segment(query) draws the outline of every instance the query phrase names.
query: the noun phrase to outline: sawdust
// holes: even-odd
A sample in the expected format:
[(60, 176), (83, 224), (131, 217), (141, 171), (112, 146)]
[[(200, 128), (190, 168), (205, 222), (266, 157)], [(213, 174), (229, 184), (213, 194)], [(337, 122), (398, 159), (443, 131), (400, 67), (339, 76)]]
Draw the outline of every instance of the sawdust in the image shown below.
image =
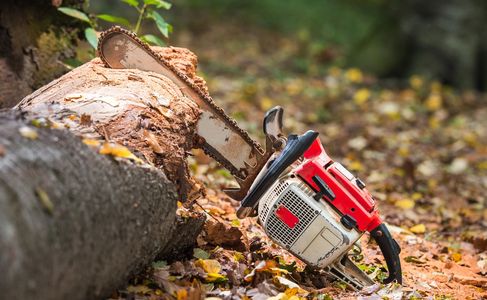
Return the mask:
[[(62, 123), (72, 131), (86, 138), (105, 139), (126, 146), (137, 155), (156, 167), (163, 169), (168, 178), (178, 186), (181, 199), (191, 198), (201, 193), (201, 188), (190, 175), (186, 158), (193, 145), (195, 128), (200, 112), (196, 104), (184, 96), (176, 85), (163, 75), (136, 70), (112, 69), (106, 68), (98, 58), (70, 72), (23, 99), (17, 108), (51, 118)], [(159, 52), (197, 84), (204, 91), (208, 92), (204, 81), (196, 75), (196, 56), (188, 50), (181, 48), (157, 48)], [(88, 117), (91, 122), (85, 122)]]
[(208, 88), (204, 79), (196, 75), (197, 69), (197, 56), (189, 50), (185, 48), (175, 47), (158, 47), (156, 46), (151, 48), (157, 53), (163, 56), (169, 63), (173, 65), (187, 75), (198, 87), (202, 91), (209, 96)]

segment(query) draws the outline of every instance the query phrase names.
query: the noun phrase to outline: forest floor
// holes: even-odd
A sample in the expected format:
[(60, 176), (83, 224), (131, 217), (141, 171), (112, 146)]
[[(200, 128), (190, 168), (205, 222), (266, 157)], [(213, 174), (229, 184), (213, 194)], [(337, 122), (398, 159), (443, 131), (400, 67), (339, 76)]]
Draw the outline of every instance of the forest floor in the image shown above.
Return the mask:
[[(285, 108), (285, 132), (302, 133), (309, 129), (317, 130), (328, 154), (362, 178), (378, 202), (381, 213), (402, 248), (401, 257), (405, 286), (377, 284), (360, 292), (349, 291), (342, 283), (334, 282), (313, 271), (269, 240), (255, 219), (238, 220), (234, 214), (238, 203), (228, 198), (221, 190), (232, 183), (231, 175), (196, 150), (191, 163), (194, 176), (208, 187), (208, 196), (189, 209), (181, 206), (178, 213), (188, 217), (192, 210), (205, 210), (208, 215), (205, 230), (199, 238), (197, 247), (184, 259), (156, 262), (143, 274), (133, 279), (128, 286), (112, 296), (117, 299), (199, 299), (203, 296), (224, 299), (296, 299), (300, 298), (341, 299), (487, 299), (487, 116), (486, 97), (470, 91), (460, 92), (436, 82), (415, 75), (401, 83), (379, 80), (356, 69), (329, 68), (324, 73), (313, 63), (303, 64), (294, 57), (303, 50), (292, 41), (274, 37), (256, 38), (250, 33), (241, 33), (230, 40), (239, 42), (221, 42), (221, 32), (217, 29), (197, 37), (182, 33), (177, 44), (187, 47), (198, 54), (210, 92), (214, 99), (256, 138), (264, 139), (260, 128), (265, 111), (276, 104)], [(385, 271), (379, 248), (365, 234), (362, 240), (363, 254), (356, 256), (357, 264), (375, 279), (383, 278)]]

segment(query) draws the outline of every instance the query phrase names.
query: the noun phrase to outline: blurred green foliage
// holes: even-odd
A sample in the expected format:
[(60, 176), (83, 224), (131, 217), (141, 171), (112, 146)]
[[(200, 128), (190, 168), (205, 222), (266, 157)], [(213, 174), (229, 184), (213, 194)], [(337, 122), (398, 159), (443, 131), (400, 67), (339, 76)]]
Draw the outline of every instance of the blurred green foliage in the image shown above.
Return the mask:
[(305, 49), (303, 57), (322, 56), (321, 63), (329, 63), (341, 67), (358, 67), (381, 77), (394, 78), (406, 78), (414, 74), (420, 74), (453, 85), (464, 88), (487, 89), (487, 34), (485, 30), (487, 23), (487, 2), (479, 0), (424, 1), (416, 0), (310, 0), (306, 1), (252, 0), (243, 1), (235, 0), (180, 0), (177, 4), (179, 8), (175, 24), (189, 24), (194, 31), (201, 27), (218, 26), (227, 22), (240, 24), (241, 29), (257, 33), (263, 29), (294, 38), (297, 43), (302, 43)]
[[(120, 25), (121, 25), (134, 31), (135, 33), (140, 34), (143, 21), (148, 20), (152, 20), (155, 24), (163, 37), (168, 38), (170, 33), (172, 32), (172, 25), (166, 22), (157, 10), (162, 9), (168, 10), (172, 7), (171, 3), (161, 0), (118, 0), (132, 8), (131, 10), (136, 12), (136, 20), (133, 24), (127, 18), (112, 14), (88, 14), (75, 8), (69, 7), (59, 7), (58, 11), (73, 18), (87, 23), (88, 25), (84, 32), (85, 38), (91, 46), (95, 49), (97, 48), (98, 40), (96, 33), (97, 30), (100, 30), (104, 29), (99, 25), (99, 20)], [(160, 46), (166, 45), (165, 44), (162, 39), (152, 34), (141, 34), (140, 38), (148, 43)], [(85, 9), (89, 9), (89, 3), (87, 2)]]
[[(292, 0), (284, 2), (277, 0), (269, 0), (261, 1), (215, 0), (210, 2), (198, 0), (184, 0), (182, 5), (188, 8), (184, 13), (208, 14), (216, 19), (236, 19), (250, 30), (257, 28), (263, 28), (294, 37), (296, 41), (306, 46), (306, 54), (310, 56), (330, 56), (323, 58), (341, 66), (355, 66), (379, 75), (386, 75), (401, 58), (403, 50), (403, 43), (393, 34), (398, 30), (397, 26), (389, 12), (391, 8), (391, 1), (381, 0), (312, 0), (304, 1)], [(203, 18), (192, 18), (190, 25), (201, 26), (197, 22)], [(380, 63), (376, 62), (380, 57)]]
[[(139, 26), (146, 33), (167, 35), (171, 29), (168, 22), (180, 29), (173, 42), (181, 42), (181, 35), (191, 39), (201, 39), (210, 31), (221, 33), (221, 43), (211, 45), (202, 43), (198, 46), (211, 47), (237, 46), (251, 43), (248, 33), (252, 35), (271, 50), (279, 44), (273, 43), (272, 38), (284, 38), (292, 41), (299, 50), (293, 52), (294, 57), (288, 66), (290, 71), (306, 73), (313, 69), (322, 74), (327, 67), (334, 66), (343, 68), (356, 67), (383, 78), (404, 79), (416, 74), (462, 88), (487, 89), (487, 33), (484, 29), (487, 25), (487, 2), (479, 0), (422, 1), (418, 0), (309, 0), (305, 1), (291, 0), (286, 1), (274, 0), (178, 0), (165, 20), (145, 11), (144, 17), (156, 21)], [(108, 12), (112, 16), (129, 20), (134, 24), (138, 21), (141, 8), (132, 10), (119, 0), (92, 0), (87, 11), (96, 16), (101, 23), (114, 21), (127, 27), (121, 19), (117, 21), (113, 18), (100, 16), (100, 12)], [(219, 62), (221, 69), (236, 69), (232, 64), (223, 61)], [(272, 72), (277, 74), (285, 70), (282, 65), (276, 65)], [(195, 42), (182, 44), (198, 52)], [(148, 36), (147, 41), (157, 44), (156, 39)]]

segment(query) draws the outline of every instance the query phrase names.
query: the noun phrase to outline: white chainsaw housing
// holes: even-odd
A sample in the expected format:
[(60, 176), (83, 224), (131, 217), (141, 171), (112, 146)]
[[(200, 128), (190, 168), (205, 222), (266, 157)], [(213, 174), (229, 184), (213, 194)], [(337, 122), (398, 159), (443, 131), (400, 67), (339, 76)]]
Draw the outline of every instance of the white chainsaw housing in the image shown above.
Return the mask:
[[(292, 174), (288, 174), (279, 178), (260, 199), (258, 209), (258, 217), (267, 235), (275, 242), (311, 266), (321, 268), (334, 277), (345, 282), (355, 289), (360, 289), (365, 286), (373, 284), (372, 280), (352, 263), (347, 256), (349, 250), (364, 233), (354, 229), (348, 229), (340, 221), (341, 215), (322, 199), (318, 202), (312, 197), (316, 194), (306, 183)], [(290, 227), (277, 216), (276, 211), (282, 206), (286, 207), (298, 220), (294, 227)]]
[[(339, 214), (322, 199), (317, 202), (313, 197), (314, 193), (302, 180), (291, 175), (282, 177), (266, 192), (259, 202), (258, 213), (260, 221), (269, 237), (281, 246), (287, 249), (308, 264), (323, 268), (331, 264), (345, 254), (361, 236), (360, 232), (355, 229), (348, 229), (341, 224)], [(286, 207), (299, 221), (292, 229), (276, 215), (276, 211), (281, 206)]]

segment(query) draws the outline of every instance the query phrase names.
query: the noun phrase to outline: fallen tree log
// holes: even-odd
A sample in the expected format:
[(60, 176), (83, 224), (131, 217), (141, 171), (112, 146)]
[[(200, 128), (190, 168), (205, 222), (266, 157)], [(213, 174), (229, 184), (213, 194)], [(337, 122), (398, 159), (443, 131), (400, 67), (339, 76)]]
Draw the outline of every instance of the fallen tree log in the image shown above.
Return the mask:
[[(162, 75), (134, 70), (114, 70), (105, 68), (100, 61), (95, 59), (45, 86), (27, 97), (13, 110), (0, 113), (0, 254), (0, 291), (6, 299), (91, 299), (107, 296), (159, 254), (172, 255), (180, 244), (187, 248), (194, 240), (203, 226), (203, 217), (198, 217), (180, 222), (176, 221), (176, 202), (188, 195), (198, 195), (201, 191), (189, 174), (186, 157), (192, 147), (195, 124), (200, 112), (193, 102), (185, 98), (176, 86)], [(160, 50), (178, 67), (205, 89), (203, 81), (195, 76), (195, 56), (181, 49), (166, 48)]]

